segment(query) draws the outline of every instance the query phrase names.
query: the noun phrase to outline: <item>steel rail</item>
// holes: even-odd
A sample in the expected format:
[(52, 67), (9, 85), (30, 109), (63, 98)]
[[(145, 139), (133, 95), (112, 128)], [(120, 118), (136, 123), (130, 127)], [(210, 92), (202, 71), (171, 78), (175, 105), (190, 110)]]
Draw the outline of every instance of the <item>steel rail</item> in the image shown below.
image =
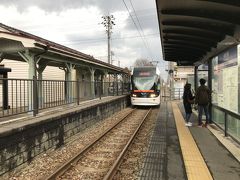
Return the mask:
[(137, 128), (131, 137), (122, 151), (115, 162), (114, 163), (108, 172), (104, 177), (103, 180), (109, 180), (113, 179), (113, 178), (117, 171), (123, 159), (123, 158), (129, 147), (132, 143), (134, 139), (139, 131), (148, 115), (152, 109), (151, 107), (146, 114)]
[(78, 162), (82, 157), (82, 155), (86, 152), (102, 138), (109, 132), (113, 129), (125, 119), (130, 115), (136, 110), (136, 108), (132, 110), (121, 119), (115, 124), (111, 127), (109, 128), (98, 137), (95, 139), (88, 145), (83, 149), (76, 155), (69, 160), (56, 170), (50, 175), (49, 176), (44, 178), (46, 180), (51, 180), (56, 179), (62, 175)]

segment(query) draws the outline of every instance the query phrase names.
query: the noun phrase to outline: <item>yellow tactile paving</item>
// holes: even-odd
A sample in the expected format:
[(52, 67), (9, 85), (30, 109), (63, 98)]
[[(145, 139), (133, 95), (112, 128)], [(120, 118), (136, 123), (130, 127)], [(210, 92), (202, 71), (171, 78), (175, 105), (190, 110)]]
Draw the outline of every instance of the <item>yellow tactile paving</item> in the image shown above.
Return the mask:
[(189, 130), (185, 125), (185, 123), (182, 115), (176, 103), (177, 102), (172, 102), (172, 106), (176, 124), (178, 134), (184, 162), (187, 175), (188, 179), (191, 180), (213, 180), (213, 179), (202, 156), (191, 134)]

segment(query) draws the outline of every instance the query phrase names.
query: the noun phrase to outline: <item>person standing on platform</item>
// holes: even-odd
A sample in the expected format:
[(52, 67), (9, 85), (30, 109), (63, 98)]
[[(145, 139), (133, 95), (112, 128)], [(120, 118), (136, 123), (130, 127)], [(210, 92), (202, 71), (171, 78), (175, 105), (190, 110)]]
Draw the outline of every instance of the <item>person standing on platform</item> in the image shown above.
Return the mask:
[(192, 105), (194, 102), (194, 96), (192, 94), (191, 89), (191, 85), (190, 83), (186, 83), (185, 87), (184, 85), (183, 99), (183, 103), (186, 115), (186, 124), (184, 125), (188, 126), (192, 126), (192, 122), (191, 124), (190, 119), (192, 112)]
[[(208, 87), (205, 85), (206, 81), (205, 79), (200, 79), (200, 86), (198, 87), (196, 91), (195, 104), (199, 105), (198, 106), (198, 126), (204, 126), (206, 127), (209, 122), (209, 117), (208, 106), (210, 102), (211, 97), (211, 93)], [(202, 116), (204, 110), (206, 118), (206, 122), (204, 125), (202, 122)]]

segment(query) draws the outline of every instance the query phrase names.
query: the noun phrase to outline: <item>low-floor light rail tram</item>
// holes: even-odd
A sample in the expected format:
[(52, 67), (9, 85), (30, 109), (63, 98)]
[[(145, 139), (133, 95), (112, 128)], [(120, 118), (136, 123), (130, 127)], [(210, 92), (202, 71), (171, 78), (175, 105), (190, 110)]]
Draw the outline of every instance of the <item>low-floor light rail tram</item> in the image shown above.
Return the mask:
[(160, 105), (161, 95), (160, 90), (161, 82), (160, 73), (159, 69), (155, 66), (145, 66), (141, 67), (134, 67), (132, 71), (131, 82), (131, 104), (134, 106), (156, 106)]

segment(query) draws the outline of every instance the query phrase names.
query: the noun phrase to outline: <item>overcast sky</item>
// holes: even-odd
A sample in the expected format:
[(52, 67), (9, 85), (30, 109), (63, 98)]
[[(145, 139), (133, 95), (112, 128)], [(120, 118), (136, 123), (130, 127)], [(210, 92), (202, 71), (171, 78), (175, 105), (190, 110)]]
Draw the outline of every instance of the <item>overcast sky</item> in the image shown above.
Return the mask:
[(113, 64), (118, 65), (119, 60), (121, 67), (128, 67), (132, 66), (135, 60), (139, 58), (144, 58), (155, 61), (159, 61), (158, 65), (160, 66), (162, 74), (165, 74), (166, 62), (162, 60), (162, 56), (155, 0), (0, 0), (0, 11), (1, 23), (5, 24), (30, 33), (72, 48), (84, 53), (92, 55), (96, 58), (101, 60), (107, 62), (107, 37), (104, 26), (101, 24), (102, 20), (101, 16), (112, 15), (115, 17), (115, 25), (112, 31), (111, 49), (114, 53), (113, 58)]

